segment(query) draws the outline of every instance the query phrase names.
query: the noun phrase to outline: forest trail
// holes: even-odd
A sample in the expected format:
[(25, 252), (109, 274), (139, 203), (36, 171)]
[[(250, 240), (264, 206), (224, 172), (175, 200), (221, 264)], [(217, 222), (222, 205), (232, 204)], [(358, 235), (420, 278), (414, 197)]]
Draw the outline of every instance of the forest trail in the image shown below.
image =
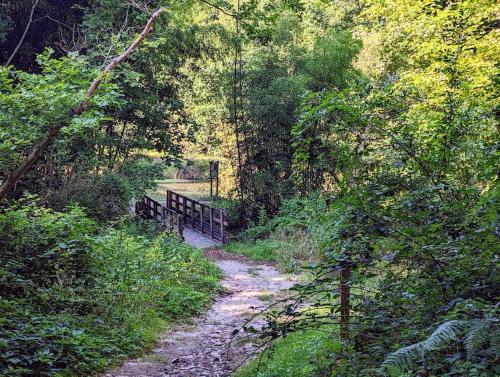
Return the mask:
[[(205, 255), (219, 266), (223, 274), (222, 285), (225, 291), (216, 298), (208, 312), (194, 319), (191, 325), (181, 325), (163, 336), (156, 348), (148, 355), (136, 360), (132, 360), (107, 373), (105, 377), (217, 377), (224, 376), (251, 355), (256, 347), (247, 340), (237, 337), (228, 348), (233, 331), (241, 327), (249, 317), (268, 305), (271, 299), (292, 286), (294, 282), (271, 266), (250, 262), (242, 257), (224, 252), (218, 249), (205, 250)], [(252, 321), (253, 326), (258, 328), (264, 323), (262, 319)]]

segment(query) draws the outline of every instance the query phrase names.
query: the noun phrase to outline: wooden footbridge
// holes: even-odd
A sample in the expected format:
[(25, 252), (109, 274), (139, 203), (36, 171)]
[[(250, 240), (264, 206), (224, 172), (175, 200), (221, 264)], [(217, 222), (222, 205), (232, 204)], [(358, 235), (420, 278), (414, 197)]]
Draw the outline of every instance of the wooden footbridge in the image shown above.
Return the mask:
[(220, 209), (168, 190), (166, 196), (165, 205), (153, 199), (148, 196), (144, 196), (141, 201), (136, 202), (135, 207), (136, 214), (144, 218), (155, 220), (163, 228), (170, 232), (175, 233), (182, 239), (184, 239), (184, 228), (189, 228), (205, 237), (217, 242), (224, 243), (228, 242), (227, 223), (227, 217), (224, 210)]

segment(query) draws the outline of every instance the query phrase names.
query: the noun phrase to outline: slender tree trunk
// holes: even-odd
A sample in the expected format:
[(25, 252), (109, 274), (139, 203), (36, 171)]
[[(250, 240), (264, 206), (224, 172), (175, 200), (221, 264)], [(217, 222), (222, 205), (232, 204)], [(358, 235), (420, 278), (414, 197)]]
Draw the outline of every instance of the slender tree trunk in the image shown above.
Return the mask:
[[(236, 140), (237, 158), (237, 172), (236, 172), (238, 192), (239, 196), (240, 206), (243, 209), (245, 205), (246, 181), (243, 169), (242, 146), (241, 127), (239, 120), (239, 110), (238, 112), (239, 103), (238, 99), (239, 95), (238, 91), (239, 87), (238, 82), (241, 78), (239, 75), (241, 72), (238, 65), (238, 60), (240, 56), (240, 16), (239, 12), (240, 8), (240, 0), (237, 1), (237, 14), (235, 18), (235, 31), (236, 35), (234, 63), (233, 70), (233, 120)], [(243, 211), (240, 211), (240, 217), (243, 215)], [(240, 221), (244, 219), (240, 218)]]
[(36, 8), (39, 2), (39, 0), (35, 0), (31, 9), (30, 15), (28, 21), (28, 22), (22, 35), (19, 41), (14, 50), (4, 65), (5, 67), (9, 66), (23, 43), (26, 36), (31, 25), (33, 21), (33, 16)]
[(112, 159), (111, 160), (111, 164), (110, 169), (113, 170), (115, 166), (117, 160), (120, 153), (120, 147), (122, 144), (124, 137), (125, 132), (127, 127), (127, 122), (124, 122), (122, 131), (121, 132), (120, 136), (119, 141), (116, 147), (116, 150)]
[(340, 270), (340, 336), (341, 340), (348, 341), (349, 339), (349, 335), (350, 305), (349, 301), (350, 297), (350, 285), (349, 281), (351, 272), (351, 266), (349, 265)]
[[(78, 106), (69, 112), (69, 118), (82, 114), (89, 106), (91, 99), (103, 81), (112, 70), (116, 68), (119, 64), (128, 59), (132, 52), (137, 49), (152, 30), (155, 20), (165, 11), (162, 7), (152, 14), (141, 33), (125, 51), (120, 55), (114, 58), (91, 84), (86, 93), (85, 98)], [(54, 141), (61, 131), (68, 123), (63, 124), (51, 127), (46, 136), (32, 148), (30, 152), (24, 159), (5, 179), (0, 187), (0, 202), (11, 194), (17, 182), (26, 172), (41, 156), (50, 144)]]

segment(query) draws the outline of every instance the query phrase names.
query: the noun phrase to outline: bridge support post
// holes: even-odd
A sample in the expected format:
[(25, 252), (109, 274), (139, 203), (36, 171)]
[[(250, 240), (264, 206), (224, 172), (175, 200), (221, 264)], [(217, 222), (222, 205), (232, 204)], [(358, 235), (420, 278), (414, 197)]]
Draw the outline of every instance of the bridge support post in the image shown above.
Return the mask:
[(166, 207), (167, 209), (171, 209), (172, 196), (172, 192), (169, 190), (167, 190), (166, 201)]
[(219, 212), (220, 226), (220, 230), (221, 242), (224, 243), (224, 221), (225, 223), (224, 214), (224, 210), (220, 209)]
[(214, 236), (214, 208), (210, 207), (210, 223), (211, 237), (213, 240)]

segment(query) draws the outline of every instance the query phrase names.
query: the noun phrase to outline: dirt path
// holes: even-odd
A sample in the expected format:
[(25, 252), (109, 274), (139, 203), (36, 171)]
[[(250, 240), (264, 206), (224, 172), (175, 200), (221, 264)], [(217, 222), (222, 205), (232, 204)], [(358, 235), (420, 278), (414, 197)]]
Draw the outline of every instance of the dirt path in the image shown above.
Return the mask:
[[(193, 326), (185, 325), (166, 335), (152, 353), (141, 359), (130, 361), (105, 375), (109, 377), (216, 377), (223, 376), (253, 352), (254, 347), (251, 342), (238, 341), (234, 342), (227, 353), (227, 364), (226, 353), (233, 330), (239, 328), (251, 315), (269, 304), (269, 302), (277, 293), (290, 287), (294, 283), (271, 266), (253, 263), (218, 250), (205, 252), (220, 268), (224, 275), (222, 283), (226, 292), (215, 300), (211, 308), (206, 314), (195, 319)], [(252, 323), (256, 327), (262, 324), (262, 320)]]

